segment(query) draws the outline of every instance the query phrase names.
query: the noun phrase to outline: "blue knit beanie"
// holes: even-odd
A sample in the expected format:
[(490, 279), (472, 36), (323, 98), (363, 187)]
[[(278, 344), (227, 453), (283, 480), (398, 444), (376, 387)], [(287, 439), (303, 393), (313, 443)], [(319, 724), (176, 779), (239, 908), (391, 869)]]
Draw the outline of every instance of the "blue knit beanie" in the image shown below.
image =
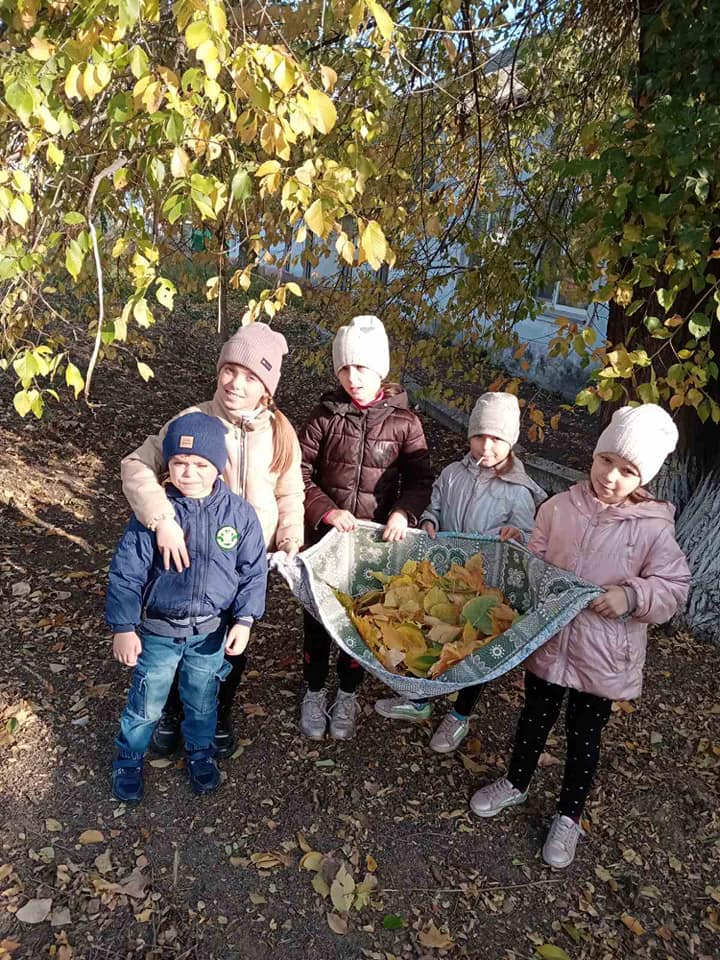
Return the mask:
[(204, 458), (214, 465), (221, 475), (227, 463), (226, 432), (222, 423), (218, 418), (198, 412), (183, 415), (171, 422), (163, 441), (162, 449), (164, 461), (166, 465), (171, 457), (178, 455), (194, 455)]

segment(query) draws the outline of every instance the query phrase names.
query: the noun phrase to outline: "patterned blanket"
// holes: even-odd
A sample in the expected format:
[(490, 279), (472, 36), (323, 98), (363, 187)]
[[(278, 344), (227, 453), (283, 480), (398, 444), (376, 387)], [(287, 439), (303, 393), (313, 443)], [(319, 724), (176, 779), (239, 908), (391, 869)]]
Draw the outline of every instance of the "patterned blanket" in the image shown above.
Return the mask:
[[(363, 521), (352, 534), (331, 531), (318, 543), (287, 563), (282, 553), (271, 556), (271, 565), (280, 572), (301, 604), (326, 627), (336, 644), (392, 689), (410, 699), (440, 696), (474, 684), (488, 682), (511, 670), (566, 625), (603, 590), (541, 560), (516, 543), (481, 536), (440, 533), (435, 541), (419, 530), (409, 530), (404, 542), (383, 543), (381, 525)], [(387, 670), (364, 643), (333, 591), (333, 587), (356, 597), (379, 586), (370, 571), (397, 574), (406, 560), (430, 560), (439, 574), (445, 573), (452, 562), (461, 564), (478, 551), (483, 556), (485, 581), (502, 590), (511, 605), (522, 614), (511, 628), (437, 678), (427, 679), (397, 675)]]

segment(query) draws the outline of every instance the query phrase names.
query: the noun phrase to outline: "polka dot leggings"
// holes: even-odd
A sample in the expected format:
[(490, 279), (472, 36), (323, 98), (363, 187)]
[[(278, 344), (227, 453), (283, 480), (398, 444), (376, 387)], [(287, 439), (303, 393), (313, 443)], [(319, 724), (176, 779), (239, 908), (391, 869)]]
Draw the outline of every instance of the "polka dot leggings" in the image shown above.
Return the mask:
[[(600, 754), (601, 732), (609, 720), (612, 704), (611, 700), (569, 688), (566, 719), (567, 753), (563, 780), (558, 807), (559, 813), (572, 818), (580, 817), (592, 783)], [(526, 670), (525, 677), (525, 704), (519, 720), (511, 763), (509, 767), (508, 778), (517, 789), (525, 791), (528, 787), (549, 734), (557, 720), (568, 688), (545, 681)]]

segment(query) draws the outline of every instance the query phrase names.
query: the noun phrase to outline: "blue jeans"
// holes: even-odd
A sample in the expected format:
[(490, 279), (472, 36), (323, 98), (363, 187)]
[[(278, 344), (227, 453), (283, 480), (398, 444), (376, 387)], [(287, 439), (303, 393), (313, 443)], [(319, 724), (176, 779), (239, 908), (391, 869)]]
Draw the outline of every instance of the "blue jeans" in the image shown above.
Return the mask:
[(219, 684), (225, 674), (224, 643), (226, 629), (224, 625), (212, 633), (181, 638), (176, 638), (140, 633), (142, 650), (132, 674), (127, 704), (121, 716), (119, 733), (116, 740), (118, 752), (114, 767), (127, 766), (129, 761), (141, 761), (147, 749), (155, 726), (160, 717), (177, 669), (179, 675), (180, 695), (184, 710), (182, 729), (187, 754), (199, 751), (212, 751), (217, 720), (217, 697)]

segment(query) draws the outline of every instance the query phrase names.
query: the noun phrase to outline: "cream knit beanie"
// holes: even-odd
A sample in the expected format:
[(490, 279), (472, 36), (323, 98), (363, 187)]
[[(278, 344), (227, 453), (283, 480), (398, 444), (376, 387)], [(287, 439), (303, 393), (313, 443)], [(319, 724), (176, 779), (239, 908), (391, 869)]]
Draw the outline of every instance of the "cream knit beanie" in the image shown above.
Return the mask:
[(389, 343), (382, 321), (374, 315), (361, 315), (353, 318), (348, 325), (341, 326), (335, 336), (332, 349), (333, 364), (335, 375), (344, 367), (350, 365), (363, 366), (375, 372), (383, 379), (387, 377), (390, 366)]
[(631, 462), (638, 470), (643, 484), (649, 482), (657, 473), (665, 460), (675, 449), (678, 439), (678, 431), (669, 414), (658, 405), (650, 403), (634, 407), (626, 406), (619, 409), (614, 413), (608, 426), (601, 434), (593, 454), (614, 453)]
[(517, 397), (513, 394), (505, 392), (488, 392), (479, 397), (469, 418), (468, 433), (468, 438), (481, 434), (493, 436), (506, 441), (512, 448), (517, 442), (519, 437), (520, 423), (520, 410)]

